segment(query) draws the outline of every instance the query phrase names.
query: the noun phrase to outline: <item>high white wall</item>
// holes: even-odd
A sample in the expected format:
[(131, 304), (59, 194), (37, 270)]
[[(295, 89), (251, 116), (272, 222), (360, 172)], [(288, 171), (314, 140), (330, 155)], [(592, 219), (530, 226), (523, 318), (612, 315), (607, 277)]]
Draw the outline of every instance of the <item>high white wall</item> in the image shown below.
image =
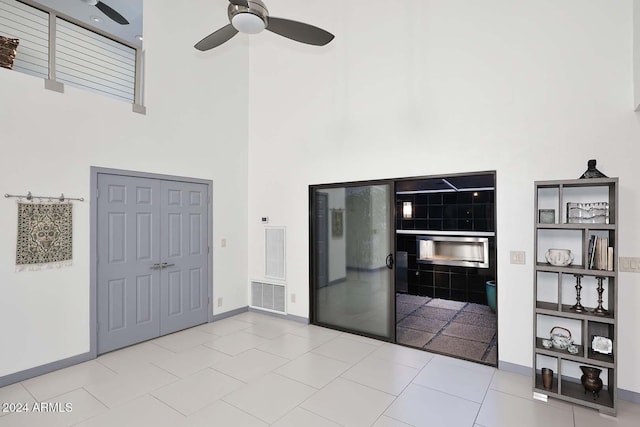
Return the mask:
[(633, 44), (634, 48), (634, 105), (636, 109), (640, 111), (640, 0), (633, 0), (634, 38)]
[[(193, 44), (227, 22), (225, 1), (196, 0), (188, 3), (161, 1), (145, 2), (146, 94), (147, 116), (133, 114), (129, 104), (70, 87), (62, 94), (46, 91), (42, 80), (0, 68), (0, 192), (19, 194), (28, 191), (41, 195), (90, 196), (90, 165), (201, 178), (213, 180), (213, 263), (214, 301), (223, 297), (223, 305), (214, 309), (216, 314), (247, 305), (247, 165), (248, 43), (246, 37), (238, 37), (216, 51), (204, 54), (194, 50)], [(14, 199), (1, 199), (0, 204), (0, 355), (0, 376), (89, 352), (89, 251), (90, 201), (74, 204), (73, 267), (35, 272), (14, 273), (17, 210)], [(225, 249), (219, 244), (222, 237), (228, 239)]]
[[(633, 111), (633, 0), (600, 1), (596, 0), (484, 0), (403, 0), (372, 0), (364, 7), (358, 2), (327, 1), (269, 0), (271, 14), (312, 23), (333, 32), (337, 37), (328, 47), (309, 47), (266, 32), (250, 39), (249, 168), (249, 274), (260, 277), (262, 235), (261, 214), (287, 227), (287, 282), (298, 301), (288, 305), (291, 314), (308, 317), (308, 188), (309, 184), (493, 170), (497, 171), (497, 224), (499, 319), (499, 360), (531, 367), (532, 363), (533, 184), (534, 180), (578, 178), (585, 170), (588, 159), (596, 158), (601, 172), (620, 178), (620, 256), (640, 256), (640, 229), (637, 225), (640, 198), (637, 162), (640, 152), (640, 116)], [(635, 368), (640, 355), (640, 311), (640, 274), (619, 274), (619, 386), (640, 393), (640, 370)], [(509, 265), (510, 250), (526, 251), (526, 265)]]

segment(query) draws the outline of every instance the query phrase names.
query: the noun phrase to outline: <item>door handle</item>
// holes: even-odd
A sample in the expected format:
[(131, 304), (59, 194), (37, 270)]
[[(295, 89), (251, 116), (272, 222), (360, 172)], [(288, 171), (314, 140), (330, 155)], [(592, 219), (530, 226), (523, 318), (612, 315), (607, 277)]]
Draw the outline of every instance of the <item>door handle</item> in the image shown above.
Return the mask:
[(388, 269), (393, 269), (394, 262), (393, 253), (392, 255), (391, 253), (387, 255), (386, 260), (386, 265)]
[(176, 265), (173, 263), (169, 264), (169, 263), (164, 262), (162, 263), (158, 263), (154, 264), (149, 268), (154, 269), (162, 269), (174, 266)]

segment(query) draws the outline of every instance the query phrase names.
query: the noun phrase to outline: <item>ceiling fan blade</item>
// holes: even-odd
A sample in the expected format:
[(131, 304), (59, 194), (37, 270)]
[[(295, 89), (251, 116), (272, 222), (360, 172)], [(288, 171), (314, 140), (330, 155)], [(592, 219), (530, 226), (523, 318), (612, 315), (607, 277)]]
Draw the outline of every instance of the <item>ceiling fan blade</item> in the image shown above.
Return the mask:
[(329, 43), (334, 37), (334, 35), (322, 29), (308, 24), (286, 19), (273, 17), (268, 17), (268, 24), (266, 29), (287, 38), (300, 42), (312, 45), (323, 46)]
[(248, 8), (249, 6), (248, 1), (246, 0), (229, 0), (231, 4), (238, 6), (243, 6)]
[(99, 0), (95, 6), (101, 11), (108, 17), (117, 23), (123, 25), (128, 25), (129, 23), (123, 16), (113, 9), (107, 5), (100, 1)]
[(200, 51), (206, 51), (216, 47), (224, 43), (230, 39), (238, 33), (238, 32), (230, 23), (224, 27), (207, 36), (193, 46)]

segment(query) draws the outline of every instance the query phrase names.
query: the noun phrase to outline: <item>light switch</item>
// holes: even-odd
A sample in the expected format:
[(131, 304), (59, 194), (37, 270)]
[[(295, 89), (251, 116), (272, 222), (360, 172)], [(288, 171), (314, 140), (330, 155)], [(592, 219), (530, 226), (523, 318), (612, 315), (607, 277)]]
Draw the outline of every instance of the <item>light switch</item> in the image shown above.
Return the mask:
[(513, 264), (524, 264), (526, 263), (525, 258), (525, 252), (523, 251), (511, 251), (510, 254), (510, 263)]
[(634, 257), (619, 257), (619, 272), (627, 272), (640, 273), (640, 258)]
[(224, 239), (221, 239), (221, 247), (224, 247), (222, 248), (226, 247), (227, 243), (227, 242), (226, 238), (222, 238)]

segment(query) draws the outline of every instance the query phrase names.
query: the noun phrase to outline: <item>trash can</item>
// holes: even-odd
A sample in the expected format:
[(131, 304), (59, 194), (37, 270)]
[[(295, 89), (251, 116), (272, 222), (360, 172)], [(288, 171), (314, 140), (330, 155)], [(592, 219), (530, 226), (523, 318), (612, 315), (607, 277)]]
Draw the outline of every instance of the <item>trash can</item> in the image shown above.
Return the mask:
[(485, 286), (486, 290), (486, 296), (488, 305), (492, 311), (492, 312), (496, 313), (496, 284), (495, 280), (490, 280), (492, 281), (487, 281)]

